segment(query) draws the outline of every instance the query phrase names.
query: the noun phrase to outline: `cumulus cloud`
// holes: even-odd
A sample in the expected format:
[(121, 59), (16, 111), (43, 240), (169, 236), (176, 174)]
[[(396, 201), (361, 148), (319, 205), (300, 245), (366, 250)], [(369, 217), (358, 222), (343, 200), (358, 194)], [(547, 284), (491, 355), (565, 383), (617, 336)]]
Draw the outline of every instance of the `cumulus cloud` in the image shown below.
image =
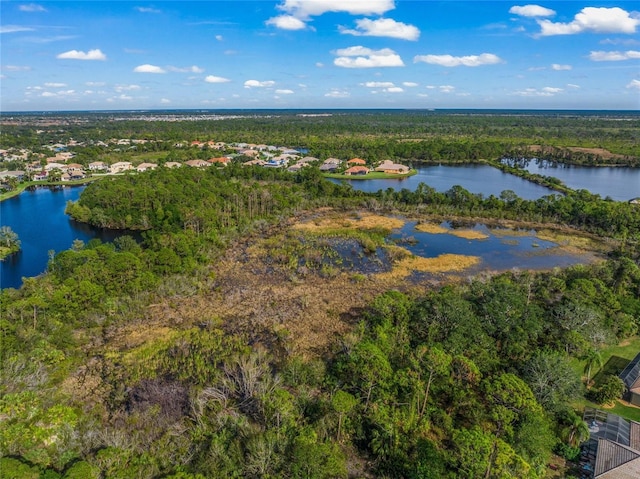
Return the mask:
[(514, 6), (510, 8), (509, 13), (515, 14), (520, 16), (531, 17), (544, 17), (553, 16), (557, 13), (555, 11), (538, 5), (533, 5), (529, 5), (519, 6)]
[(19, 6), (19, 10), (25, 12), (47, 12), (48, 10), (44, 7), (41, 5), (33, 3), (29, 4), (23, 4)]
[(443, 93), (452, 93), (455, 91), (455, 87), (451, 85), (442, 85), (437, 88)]
[(211, 75), (207, 75), (209, 76), (205, 77), (204, 81), (208, 83), (226, 83), (231, 81), (230, 79), (223, 77)]
[(631, 89), (636, 89), (640, 90), (640, 80), (636, 79), (635, 79), (630, 82), (630, 83), (626, 85), (626, 88)]
[(271, 87), (275, 85), (275, 81), (270, 81), (272, 80), (267, 81), (249, 80), (248, 80), (244, 82), (244, 87), (247, 88), (266, 88)]
[(357, 36), (363, 36), (386, 37), (395, 38), (414, 41), (418, 39), (420, 35), (420, 31), (417, 27), (400, 22), (387, 18), (381, 18), (376, 20), (366, 19), (356, 20), (357, 29), (348, 29), (345, 27), (339, 27), (341, 33)]
[(162, 98), (160, 101), (161, 104), (170, 104), (171, 102), (172, 101), (166, 98)]
[(323, 95), (326, 97), (333, 98), (345, 98), (350, 96), (350, 94), (348, 91), (335, 88), (333, 89)]
[(640, 18), (630, 15), (630, 13), (618, 7), (609, 8), (605, 7), (584, 7), (580, 13), (576, 14), (573, 21), (569, 23), (555, 23), (548, 20), (536, 20), (541, 28), (540, 34), (544, 36), (577, 34), (582, 32), (603, 33), (623, 33), (630, 34), (635, 33), (637, 25), (640, 25)]
[(13, 33), (17, 32), (34, 31), (34, 29), (30, 27), (23, 26), (17, 25), (2, 25), (4, 26), (0, 26), (0, 33)]
[(221, 35), (216, 35), (215, 38), (218, 41), (223, 41), (223, 36)]
[(595, 61), (623, 61), (631, 59), (640, 59), (640, 51), (629, 50), (624, 52), (618, 51), (591, 51), (589, 57), (590, 60)]
[(565, 71), (572, 70), (572, 66), (570, 65), (556, 64), (552, 64), (551, 66), (552, 70), (559, 71)]
[(289, 89), (278, 89), (274, 92), (277, 94), (294, 94), (294, 91)]
[(480, 55), (472, 55), (456, 57), (451, 55), (418, 55), (414, 57), (414, 63), (422, 62), (430, 64), (434, 64), (449, 67), (465, 66), (472, 67), (501, 63), (503, 61), (497, 55), (489, 53), (484, 53)]
[(149, 64), (144, 64), (138, 66), (133, 69), (134, 72), (139, 73), (143, 73), (162, 74), (166, 73), (166, 70), (158, 66), (153, 65)]
[(264, 24), (269, 25), (285, 30), (301, 30), (306, 28), (307, 24), (300, 19), (290, 15), (282, 15), (268, 19)]
[(44, 82), (44, 86), (50, 88), (62, 88), (67, 86), (67, 84), (65, 83), (50, 82), (46, 82), (45, 84)]
[(386, 88), (383, 90), (384, 92), (393, 93), (400, 93), (404, 92), (403, 88), (393, 86), (395, 87)]
[(121, 93), (125, 91), (136, 91), (141, 89), (141, 86), (134, 84), (124, 84), (120, 85), (116, 85), (114, 88), (115, 92)]
[(87, 52), (75, 50), (72, 50), (58, 54), (56, 58), (61, 59), (86, 60), (89, 61), (97, 60), (98, 61), (103, 61), (107, 59), (106, 55), (99, 49), (94, 49)]
[(419, 86), (418, 83), (412, 82), (403, 82), (402, 85), (406, 87), (415, 87)]
[(192, 66), (188, 67), (181, 67), (169, 66), (168, 65), (167, 70), (173, 72), (194, 73), (203, 73), (204, 69), (199, 67), (195, 65)]
[(379, 50), (374, 50), (361, 46), (355, 46), (337, 50), (334, 53), (338, 56), (334, 61), (334, 65), (345, 68), (364, 68), (387, 67), (394, 67), (405, 66), (401, 57), (392, 50), (387, 48)]
[(310, 20), (312, 16), (319, 16), (328, 12), (335, 12), (346, 13), (354, 15), (381, 15), (390, 10), (395, 8), (394, 0), (285, 0), (277, 8), (286, 14), (269, 19), (266, 23), (282, 29), (291, 30), (300, 30), (306, 28), (306, 22)]

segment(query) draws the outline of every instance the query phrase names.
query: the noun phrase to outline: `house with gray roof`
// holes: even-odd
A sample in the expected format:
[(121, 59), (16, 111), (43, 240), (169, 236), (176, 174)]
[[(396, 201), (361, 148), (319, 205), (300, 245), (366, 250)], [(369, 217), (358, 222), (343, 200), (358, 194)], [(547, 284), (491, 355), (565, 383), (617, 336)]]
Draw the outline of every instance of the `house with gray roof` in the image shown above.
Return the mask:
[(626, 387), (626, 391), (623, 399), (636, 406), (640, 406), (640, 351), (633, 360), (632, 359), (619, 376), (623, 381)]

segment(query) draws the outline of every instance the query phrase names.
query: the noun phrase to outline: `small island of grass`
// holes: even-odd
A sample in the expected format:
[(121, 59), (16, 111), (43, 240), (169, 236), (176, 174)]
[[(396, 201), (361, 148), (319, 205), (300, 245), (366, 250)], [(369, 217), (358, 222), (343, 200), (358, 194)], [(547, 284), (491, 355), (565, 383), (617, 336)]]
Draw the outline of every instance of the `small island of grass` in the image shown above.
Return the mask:
[(21, 250), (21, 243), (19, 239), (17, 234), (8, 226), (2, 226), (0, 229), (0, 260), (4, 260), (5, 258)]
[(408, 177), (414, 175), (418, 173), (416, 169), (411, 169), (406, 173), (389, 173), (374, 171), (369, 172), (366, 174), (354, 174), (332, 173), (324, 173), (323, 176), (327, 178), (341, 179), (356, 180), (364, 180), (387, 179), (399, 179)]

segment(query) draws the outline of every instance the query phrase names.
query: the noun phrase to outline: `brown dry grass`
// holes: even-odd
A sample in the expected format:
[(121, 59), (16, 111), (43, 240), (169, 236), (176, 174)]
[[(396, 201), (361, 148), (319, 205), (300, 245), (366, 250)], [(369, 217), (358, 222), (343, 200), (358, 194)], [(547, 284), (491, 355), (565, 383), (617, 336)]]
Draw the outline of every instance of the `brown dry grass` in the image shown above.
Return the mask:
[(449, 229), (433, 223), (418, 223), (415, 227), (416, 230), (421, 232), (433, 234), (445, 234), (449, 232)]
[(454, 236), (459, 237), (467, 239), (475, 239), (480, 240), (489, 238), (489, 235), (479, 231), (475, 230), (468, 229), (464, 230), (454, 229), (449, 232)]
[(490, 236), (482, 232), (470, 229), (451, 229), (432, 223), (418, 223), (415, 227), (416, 230), (421, 232), (433, 234), (448, 234), (467, 239), (486, 239)]
[(383, 279), (392, 279), (397, 280), (405, 278), (413, 272), (436, 273), (449, 273), (460, 272), (465, 270), (480, 263), (480, 257), (450, 254), (444, 254), (434, 258), (426, 258), (418, 256), (410, 256), (403, 259), (394, 265), (393, 269), (389, 272), (379, 274), (377, 277)]
[(334, 215), (294, 224), (292, 228), (304, 230), (317, 233), (328, 230), (333, 230), (341, 228), (358, 229), (376, 229), (380, 228), (390, 230), (400, 228), (404, 225), (405, 221), (401, 219), (392, 217), (370, 214), (364, 214), (348, 217), (341, 215)]
[(602, 248), (602, 242), (596, 239), (585, 236), (565, 233), (559, 231), (548, 229), (537, 230), (536, 237), (542, 240), (550, 241), (556, 243), (565, 248), (569, 247), (571, 248), (583, 250), (598, 250)]

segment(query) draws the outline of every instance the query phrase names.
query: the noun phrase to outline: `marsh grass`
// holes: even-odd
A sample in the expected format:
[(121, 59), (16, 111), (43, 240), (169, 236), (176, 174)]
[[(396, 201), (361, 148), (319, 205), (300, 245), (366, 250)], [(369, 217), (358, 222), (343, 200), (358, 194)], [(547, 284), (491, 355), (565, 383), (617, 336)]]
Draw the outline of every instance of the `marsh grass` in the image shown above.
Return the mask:
[(458, 237), (468, 239), (486, 239), (490, 236), (482, 232), (471, 229), (451, 229), (431, 223), (420, 223), (415, 226), (416, 231), (432, 234), (449, 234)]
[(379, 274), (378, 277), (382, 279), (400, 279), (409, 276), (414, 272), (431, 273), (447, 273), (460, 272), (465, 270), (480, 263), (481, 259), (475, 256), (471, 256), (451, 254), (444, 254), (434, 258), (426, 258), (418, 256), (409, 256), (402, 259), (395, 264), (390, 272)]

